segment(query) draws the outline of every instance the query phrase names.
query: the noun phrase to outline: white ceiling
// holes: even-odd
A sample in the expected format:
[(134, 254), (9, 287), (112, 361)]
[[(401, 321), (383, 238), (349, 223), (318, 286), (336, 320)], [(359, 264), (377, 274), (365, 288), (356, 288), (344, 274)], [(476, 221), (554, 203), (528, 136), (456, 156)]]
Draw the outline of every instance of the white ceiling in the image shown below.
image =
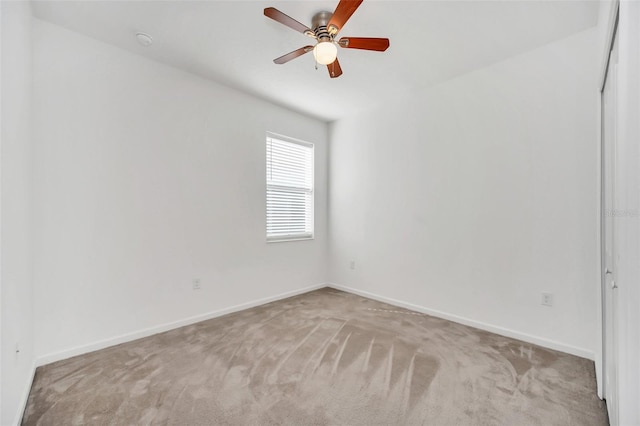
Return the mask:
[[(315, 70), (313, 55), (308, 54), (283, 65), (273, 64), (273, 59), (312, 42), (309, 38), (265, 17), (262, 10), (271, 5), (308, 26), (314, 13), (320, 10), (334, 10), (338, 0), (312, 1), (236, 1), (34, 1), (34, 13), (37, 17), (138, 54), (175, 66), (324, 120), (331, 121), (373, 105), (458, 76), (596, 25), (598, 1), (563, 1), (553, 0), (531, 1), (433, 1), (365, 0), (341, 31), (340, 36), (385, 37), (390, 38), (390, 48), (383, 53), (341, 48), (338, 53), (344, 75), (331, 80), (325, 66)], [(154, 44), (146, 49), (137, 43), (135, 35), (140, 30), (154, 37)]]

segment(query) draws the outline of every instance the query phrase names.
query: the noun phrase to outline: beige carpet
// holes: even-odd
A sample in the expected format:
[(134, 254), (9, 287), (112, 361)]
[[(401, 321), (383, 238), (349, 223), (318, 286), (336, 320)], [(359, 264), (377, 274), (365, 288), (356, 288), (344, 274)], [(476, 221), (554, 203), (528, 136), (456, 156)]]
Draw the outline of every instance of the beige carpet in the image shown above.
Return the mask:
[(235, 425), (423, 425), (608, 425), (604, 404), (596, 396), (593, 362), (331, 289), (321, 290), (207, 321), (38, 368), (22, 424), (28, 425), (114, 424)]

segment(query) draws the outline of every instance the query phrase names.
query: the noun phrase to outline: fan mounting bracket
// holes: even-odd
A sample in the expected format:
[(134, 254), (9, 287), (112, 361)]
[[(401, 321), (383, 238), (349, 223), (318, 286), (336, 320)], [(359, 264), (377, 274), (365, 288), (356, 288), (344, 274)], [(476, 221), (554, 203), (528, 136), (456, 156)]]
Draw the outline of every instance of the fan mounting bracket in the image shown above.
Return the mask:
[(317, 28), (322, 27), (327, 27), (328, 24), (333, 14), (331, 12), (325, 11), (320, 11), (315, 14), (312, 18), (312, 25), (311, 27), (315, 32)]

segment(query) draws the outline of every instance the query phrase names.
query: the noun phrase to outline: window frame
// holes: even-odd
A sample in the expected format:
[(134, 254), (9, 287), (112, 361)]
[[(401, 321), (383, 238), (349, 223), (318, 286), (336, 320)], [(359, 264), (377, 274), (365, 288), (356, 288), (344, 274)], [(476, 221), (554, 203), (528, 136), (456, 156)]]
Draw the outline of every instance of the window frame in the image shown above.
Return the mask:
[[(267, 243), (273, 243), (293, 241), (306, 241), (315, 239), (315, 143), (309, 142), (273, 132), (267, 131), (265, 141), (265, 234)], [(310, 203), (308, 214), (311, 224), (311, 231), (307, 232), (294, 234), (273, 236), (269, 236), (268, 231), (268, 210), (267, 208), (268, 194), (270, 187), (269, 181), (267, 176), (269, 157), (269, 144), (272, 139), (278, 140), (287, 143), (295, 144), (310, 149), (311, 154), (310, 165), (310, 179), (311, 183), (309, 192), (310, 196)], [(281, 185), (273, 185), (281, 187)]]

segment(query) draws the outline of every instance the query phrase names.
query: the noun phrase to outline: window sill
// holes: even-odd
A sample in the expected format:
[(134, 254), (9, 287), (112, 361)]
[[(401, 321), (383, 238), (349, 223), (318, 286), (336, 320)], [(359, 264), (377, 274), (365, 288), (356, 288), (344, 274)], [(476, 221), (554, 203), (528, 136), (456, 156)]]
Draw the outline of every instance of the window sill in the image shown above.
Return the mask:
[(304, 241), (313, 240), (316, 238), (312, 235), (310, 236), (299, 236), (285, 237), (267, 238), (266, 242), (269, 243), (278, 243), (282, 242), (299, 241)]

